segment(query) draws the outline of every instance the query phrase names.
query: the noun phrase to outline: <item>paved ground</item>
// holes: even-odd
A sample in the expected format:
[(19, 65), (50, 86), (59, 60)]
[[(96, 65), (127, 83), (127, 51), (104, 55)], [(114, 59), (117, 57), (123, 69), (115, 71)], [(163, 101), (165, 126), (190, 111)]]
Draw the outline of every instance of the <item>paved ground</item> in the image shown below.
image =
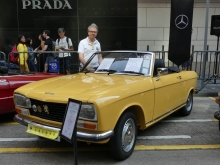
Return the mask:
[(198, 94), (194, 95), (196, 96), (200, 96), (200, 97), (204, 96), (208, 96), (217, 97), (218, 92), (220, 92), (220, 80), (215, 81), (217, 82), (211, 81), (206, 85), (205, 84), (204, 88), (202, 88), (203, 84), (202, 86), (202, 81), (200, 80), (198, 80), (197, 85), (197, 90), (199, 90)]
[[(220, 136), (218, 128), (218, 120), (213, 119), (213, 115), (216, 110), (218, 110), (218, 106), (214, 101), (214, 97), (194, 97), (194, 103), (192, 113), (188, 116), (182, 117), (177, 113), (175, 113), (163, 120), (143, 131), (139, 131), (134, 153), (129, 158), (123, 161), (117, 161), (113, 159), (108, 151), (108, 145), (90, 144), (78, 142), (78, 162), (82, 165), (135, 165), (185, 165), (191, 164), (194, 165), (219, 165), (220, 140)], [(74, 164), (73, 146), (69, 143), (62, 139), (61, 142), (57, 142), (37, 137), (33, 135), (26, 133), (27, 128), (17, 123), (13, 122), (13, 114), (0, 116), (0, 165), (64, 165), (69, 165)]]

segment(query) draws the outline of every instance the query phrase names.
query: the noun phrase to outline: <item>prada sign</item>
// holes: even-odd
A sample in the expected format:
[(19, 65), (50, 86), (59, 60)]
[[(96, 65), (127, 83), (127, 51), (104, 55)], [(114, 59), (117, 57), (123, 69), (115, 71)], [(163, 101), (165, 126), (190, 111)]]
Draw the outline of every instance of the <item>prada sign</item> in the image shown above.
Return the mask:
[(69, 4), (68, 0), (22, 0), (22, 9), (32, 8), (33, 9), (72, 9), (71, 5)]

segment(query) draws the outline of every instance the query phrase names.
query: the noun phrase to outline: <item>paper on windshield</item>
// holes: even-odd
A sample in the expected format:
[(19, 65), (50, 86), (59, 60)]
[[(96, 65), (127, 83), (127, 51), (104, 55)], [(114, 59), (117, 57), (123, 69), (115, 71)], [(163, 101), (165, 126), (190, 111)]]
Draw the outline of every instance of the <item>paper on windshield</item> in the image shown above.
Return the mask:
[(104, 69), (109, 69), (114, 61), (116, 59), (114, 58), (104, 58), (99, 66), (97, 70)]
[(129, 58), (129, 59), (125, 68), (125, 71), (130, 71), (139, 72), (142, 65), (143, 59), (144, 58)]

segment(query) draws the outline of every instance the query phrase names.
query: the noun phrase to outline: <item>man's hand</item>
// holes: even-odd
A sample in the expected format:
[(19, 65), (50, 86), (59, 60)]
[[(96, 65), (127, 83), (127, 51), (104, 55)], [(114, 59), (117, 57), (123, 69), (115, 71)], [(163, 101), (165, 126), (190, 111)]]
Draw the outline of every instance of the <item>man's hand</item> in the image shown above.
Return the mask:
[(95, 70), (95, 69), (90, 67), (89, 65), (86, 69), (89, 71), (94, 72)]
[(59, 49), (65, 51), (65, 49), (66, 48), (62, 47)]

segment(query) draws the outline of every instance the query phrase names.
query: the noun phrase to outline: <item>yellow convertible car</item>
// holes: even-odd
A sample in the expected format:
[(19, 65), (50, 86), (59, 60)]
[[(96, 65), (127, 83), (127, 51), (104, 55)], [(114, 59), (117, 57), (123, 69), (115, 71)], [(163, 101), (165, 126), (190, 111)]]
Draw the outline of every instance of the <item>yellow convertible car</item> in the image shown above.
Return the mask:
[(133, 152), (136, 140), (138, 130), (143, 130), (178, 110), (181, 115), (185, 116), (190, 114), (193, 106), (193, 97), (197, 82), (197, 74), (193, 71), (181, 71), (177, 68), (173, 67), (165, 67), (165, 63), (163, 59), (156, 59), (154, 53), (148, 52), (126, 51), (113, 51), (109, 52), (100, 52), (93, 54), (83, 67), (79, 73), (75, 74), (57, 77), (35, 82), (18, 88), (14, 93), (14, 98), (17, 114), (14, 118), (15, 121), (27, 126), (27, 132), (33, 134), (54, 140), (60, 141), (60, 134), (69, 98), (81, 101), (82, 103), (77, 123), (77, 140), (93, 143), (109, 143), (109, 149), (114, 158), (121, 160), (128, 158)]

